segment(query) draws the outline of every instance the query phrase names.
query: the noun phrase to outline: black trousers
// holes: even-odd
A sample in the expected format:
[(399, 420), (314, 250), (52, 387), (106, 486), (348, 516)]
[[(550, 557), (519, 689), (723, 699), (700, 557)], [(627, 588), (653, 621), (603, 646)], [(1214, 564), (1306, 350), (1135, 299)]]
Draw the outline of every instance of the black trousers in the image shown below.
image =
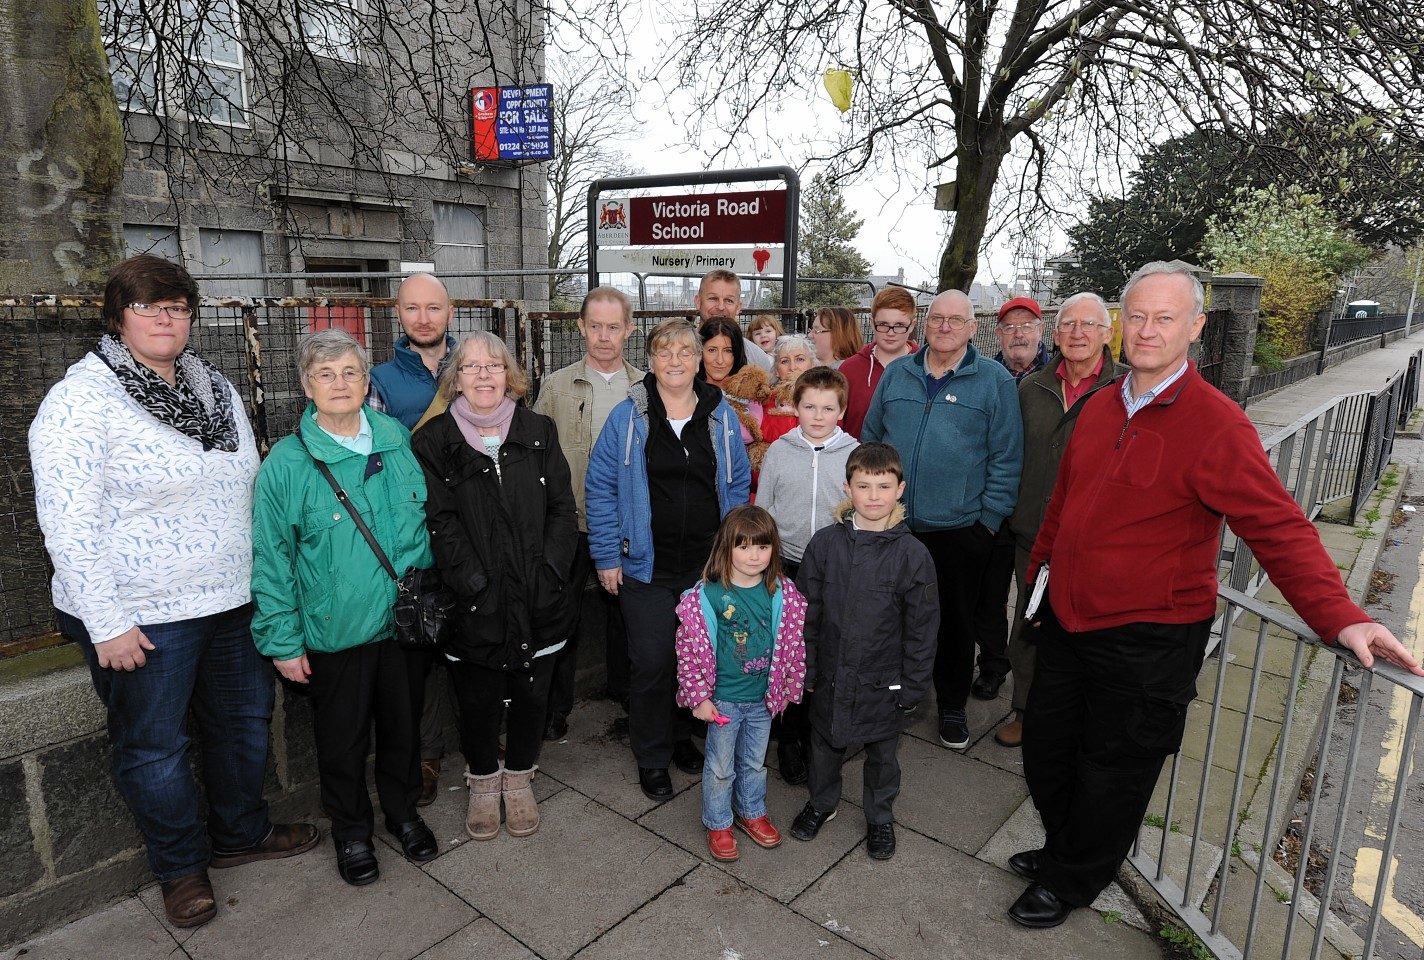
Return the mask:
[(993, 547), (995, 535), (978, 522), (968, 527), (939, 531), (914, 533), (930, 552), (935, 565), (941, 615), (933, 677), (937, 704), (939, 710), (965, 709), (973, 679), (975, 650), (975, 617), (981, 584)]
[[(811, 736), (811, 725), (807, 702), (804, 698), (801, 703), (788, 704), (783, 713), (773, 718), (770, 737), (783, 746), (795, 742), (808, 746)], [(799, 570), (799, 562), (783, 557), (782, 561), (783, 575), (794, 581)]]
[(1194, 699), (1211, 620), (1185, 625), (1135, 623), (1116, 628), (1080, 633), (1066, 632), (1050, 615), (1038, 629), (1036, 668), (1024, 722), (1023, 757), (1026, 780), (1047, 834), (1038, 881), (1060, 898), (1076, 906), (1088, 906), (1115, 877), (1140, 828), (1165, 759), (1180, 749), (1189, 703)]
[(522, 675), (465, 661), (445, 661), (459, 707), (460, 746), (470, 772), (476, 775), (487, 775), (498, 771), (501, 722), (506, 726), (505, 768), (518, 771), (531, 769), (537, 762), (543, 739), (550, 682), (555, 670), (554, 655), (534, 658), (532, 674)]
[[(566, 719), (572, 710), (574, 702), (578, 644), (586, 585), (593, 570), (587, 534), (580, 531), (569, 584), (576, 592), (575, 608), (566, 647), (557, 654), (549, 692), (548, 716)], [(629, 671), (627, 636), (618, 598), (596, 585), (593, 592), (605, 615), (605, 638), (606, 689), (611, 698), (621, 699), (627, 696)]]
[(630, 670), (629, 705), (629, 728), (631, 747), (638, 766), (644, 768), (665, 768), (671, 763), (673, 742), (690, 738), (692, 731), (691, 714), (675, 706), (676, 676), (675, 633), (677, 625), (676, 605), (681, 594), (698, 580), (700, 570), (673, 576), (655, 575), (653, 583), (644, 583), (625, 576), (619, 594), (627, 629)]
[(1016, 540), (1005, 521), (996, 537), (981, 579), (974, 615), (974, 633), (978, 651), (978, 668), (980, 673), (1003, 677), (1009, 674), (1011, 667), (1008, 651), (1009, 628), (1008, 595), (1014, 575)]
[[(901, 786), (901, 774), (897, 757), (899, 734), (891, 738), (864, 744), (866, 755), (863, 771), (863, 806), (867, 823), (877, 825), (893, 822), (893, 804)], [(842, 767), (845, 749), (836, 747), (818, 731), (813, 728), (810, 740), (811, 745), (808, 782), (810, 803), (815, 810), (826, 814), (835, 810), (841, 798), (842, 788)]]
[(388, 821), (407, 822), (417, 818), (416, 804), (421, 792), (419, 726), (424, 686), (424, 655), (402, 649), (393, 637), (335, 653), (308, 652), (321, 802), (331, 821), (332, 836), (336, 842), (370, 839), (374, 830), (374, 814), (366, 784), (365, 767), (370, 748), (372, 721), (375, 729), (375, 785), (380, 804)]

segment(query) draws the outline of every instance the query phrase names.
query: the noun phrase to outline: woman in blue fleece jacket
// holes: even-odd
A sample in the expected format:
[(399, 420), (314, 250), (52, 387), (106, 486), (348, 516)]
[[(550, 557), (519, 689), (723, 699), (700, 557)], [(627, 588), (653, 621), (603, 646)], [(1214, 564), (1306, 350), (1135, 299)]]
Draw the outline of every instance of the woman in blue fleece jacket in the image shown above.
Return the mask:
[(603, 587), (619, 597), (627, 626), (630, 662), (629, 730), (642, 790), (652, 800), (671, 798), (670, 762), (689, 774), (700, 772), (703, 759), (691, 742), (691, 718), (674, 707), (676, 606), (680, 594), (697, 582), (723, 515), (749, 499), (750, 468), (735, 414), (717, 389), (695, 379), (702, 348), (693, 325), (681, 319), (660, 323), (647, 337), (648, 374), (610, 414), (592, 450), (586, 477), (586, 508), (591, 556)]

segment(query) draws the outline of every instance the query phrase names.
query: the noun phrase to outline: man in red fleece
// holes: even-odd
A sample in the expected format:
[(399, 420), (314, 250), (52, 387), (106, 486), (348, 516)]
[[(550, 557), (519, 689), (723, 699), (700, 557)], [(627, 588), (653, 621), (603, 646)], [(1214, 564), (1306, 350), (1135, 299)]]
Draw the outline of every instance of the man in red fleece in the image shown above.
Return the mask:
[(1068, 446), (1030, 561), (1030, 571), (1049, 563), (1048, 601), (1035, 618), (1037, 665), (1023, 724), (1024, 776), (1047, 833), (1045, 847), (1012, 856), (1011, 869), (1033, 882), (1009, 909), (1010, 918), (1029, 927), (1056, 927), (1076, 907), (1088, 905), (1110, 883), (1131, 847), (1166, 757), (1179, 750), (1215, 610), (1218, 536), (1223, 518), (1247, 542), (1285, 598), (1323, 639), (1350, 648), (1368, 668), (1378, 656), (1424, 676), (1410, 652), (1352, 602), (1314, 528), (1276, 478), (1253, 426), (1237, 406), (1202, 379), (1186, 356), (1205, 323), (1202, 285), (1181, 266), (1151, 262), (1132, 275), (1123, 293), (1124, 348), (1131, 372), (1087, 401)]

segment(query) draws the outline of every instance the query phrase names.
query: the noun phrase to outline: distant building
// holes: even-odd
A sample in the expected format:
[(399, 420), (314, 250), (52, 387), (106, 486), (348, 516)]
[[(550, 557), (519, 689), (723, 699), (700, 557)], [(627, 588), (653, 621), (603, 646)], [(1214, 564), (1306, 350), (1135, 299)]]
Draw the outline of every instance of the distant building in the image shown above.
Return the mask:
[(876, 292), (888, 286), (896, 285), (906, 287), (914, 296), (918, 308), (926, 308), (935, 297), (935, 292), (926, 292), (934, 285), (927, 281), (917, 285), (907, 281), (904, 269), (900, 267), (894, 275), (870, 275), (866, 280), (874, 287), (873, 291), (869, 286), (856, 286), (852, 288), (857, 292), (858, 306), (867, 309), (871, 306)]

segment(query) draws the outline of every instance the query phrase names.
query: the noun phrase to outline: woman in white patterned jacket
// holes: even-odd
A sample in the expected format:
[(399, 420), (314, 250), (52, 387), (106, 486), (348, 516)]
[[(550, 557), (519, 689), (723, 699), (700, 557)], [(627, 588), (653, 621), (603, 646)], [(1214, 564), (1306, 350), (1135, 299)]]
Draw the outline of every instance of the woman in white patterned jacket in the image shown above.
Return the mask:
[[(321, 836), (311, 823), (272, 824), (262, 792), (274, 695), (272, 669), (255, 648), (250, 631), (251, 513), (258, 454), (238, 394), (221, 374), (186, 347), (199, 297), (197, 284), (185, 268), (156, 257), (138, 255), (115, 266), (105, 287), (103, 312), (107, 333), (49, 392), (28, 432), (39, 520), (55, 570), (52, 588), (60, 632), (80, 645), (107, 713), (114, 779), (145, 840), (150, 866), (162, 886), (166, 914), (174, 926), (194, 927), (214, 917), (217, 902), (206, 870), (295, 855), (315, 846)], [(208, 817), (204, 824), (188, 755), (190, 706), (201, 730)]]

